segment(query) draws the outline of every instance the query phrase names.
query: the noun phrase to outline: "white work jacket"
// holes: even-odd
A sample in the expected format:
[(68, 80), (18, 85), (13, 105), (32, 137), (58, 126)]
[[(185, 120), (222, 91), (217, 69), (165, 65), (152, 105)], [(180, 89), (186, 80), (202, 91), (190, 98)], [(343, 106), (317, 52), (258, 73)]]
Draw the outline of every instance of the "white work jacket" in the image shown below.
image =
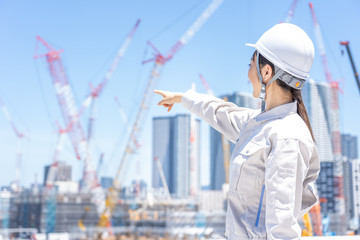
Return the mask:
[(231, 157), (227, 215), (226, 220), (226, 235), (229, 240), (252, 239), (299, 239), (301, 235), (301, 229), (298, 222), (302, 217), (318, 200), (315, 190), (314, 183), (319, 173), (320, 167), (319, 157), (310, 133), (305, 123), (297, 113), (297, 102), (285, 104), (264, 112), (240, 107), (234, 104), (212, 96), (198, 93), (190, 90), (183, 95), (182, 105), (203, 119), (232, 142), (236, 144)]

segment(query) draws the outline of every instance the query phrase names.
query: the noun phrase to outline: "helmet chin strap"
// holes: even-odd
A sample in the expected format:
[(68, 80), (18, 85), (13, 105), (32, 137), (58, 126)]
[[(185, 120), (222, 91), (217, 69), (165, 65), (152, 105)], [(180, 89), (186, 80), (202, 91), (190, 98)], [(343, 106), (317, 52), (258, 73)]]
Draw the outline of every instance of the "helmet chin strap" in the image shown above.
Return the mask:
[(260, 72), (259, 61), (259, 53), (257, 50), (257, 57), (256, 66), (259, 79), (259, 80), (261, 84), (261, 88), (260, 97), (259, 97), (262, 101), (261, 106), (261, 110), (262, 112), (265, 111), (266, 107), (265, 96), (266, 98), (266, 86), (270, 84), (277, 79), (278, 79), (278, 77), (282, 75), (284, 72), (282, 69), (278, 68), (275, 65), (275, 74), (267, 84), (264, 83)]

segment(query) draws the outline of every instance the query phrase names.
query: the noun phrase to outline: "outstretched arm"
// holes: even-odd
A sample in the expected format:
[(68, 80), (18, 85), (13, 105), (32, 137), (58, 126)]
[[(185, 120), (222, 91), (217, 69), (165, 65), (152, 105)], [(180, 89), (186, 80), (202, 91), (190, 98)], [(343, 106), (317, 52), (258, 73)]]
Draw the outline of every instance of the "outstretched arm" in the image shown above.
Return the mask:
[(246, 108), (241, 108), (230, 102), (226, 102), (219, 98), (204, 94), (200, 94), (190, 90), (184, 93), (179, 93), (156, 90), (154, 92), (162, 96), (164, 98), (157, 104), (163, 106), (170, 111), (175, 103), (181, 103), (187, 109), (208, 123), (232, 142), (236, 142), (239, 136), (240, 131), (249, 118), (257, 112)]

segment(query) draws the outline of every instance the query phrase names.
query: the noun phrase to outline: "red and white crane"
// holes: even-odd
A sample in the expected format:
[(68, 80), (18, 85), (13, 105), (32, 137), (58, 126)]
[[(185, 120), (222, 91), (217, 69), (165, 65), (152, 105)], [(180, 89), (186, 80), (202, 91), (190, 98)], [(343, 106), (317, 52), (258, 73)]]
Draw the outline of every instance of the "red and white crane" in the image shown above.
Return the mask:
[(36, 55), (35, 58), (41, 57), (45, 57), (48, 64), (49, 70), (53, 83), (64, 121), (66, 126), (71, 126), (69, 130), (69, 135), (77, 157), (80, 158), (84, 161), (83, 182), (82, 191), (90, 191), (92, 194), (92, 199), (95, 204), (99, 214), (104, 210), (104, 202), (105, 196), (103, 191), (99, 186), (95, 168), (90, 154), (88, 142), (86, 138), (81, 124), (79, 120), (79, 112), (75, 100), (73, 92), (68, 80), (62, 61), (60, 54), (63, 50), (56, 50), (39, 36), (37, 36), (37, 40), (45, 46), (48, 52), (42, 55)]
[(136, 115), (135, 121), (131, 129), (130, 135), (129, 135), (125, 150), (120, 160), (120, 164), (115, 175), (113, 183), (113, 187), (109, 189), (106, 209), (101, 217), (98, 226), (103, 227), (108, 226), (113, 212), (115, 208), (118, 196), (117, 192), (120, 188), (121, 184), (119, 181), (119, 177), (124, 175), (124, 167), (128, 162), (131, 156), (137, 147), (134, 140), (139, 138), (147, 112), (152, 101), (153, 94), (153, 90), (160, 76), (163, 67), (178, 51), (182, 47), (189, 42), (196, 33), (221, 4), (225, 0), (213, 0), (210, 4), (191, 26), (174, 46), (170, 50), (164, 57), (149, 41), (148, 43), (155, 51), (154, 57), (152, 59), (142, 62), (144, 63), (154, 61), (154, 65), (151, 72), (150, 77), (145, 88), (145, 91)]
[(24, 134), (18, 131), (7, 108), (3, 102), (1, 98), (0, 99), (0, 105), (2, 109), (4, 114), (12, 128), (17, 138), (17, 154), (16, 165), (15, 184), (15, 190), (20, 190), (21, 186), (21, 172), (22, 152), (22, 139), (24, 138)]
[(293, 17), (297, 3), (298, 0), (294, 0), (291, 6), (291, 7), (288, 12), (287, 16), (285, 20), (285, 23), (290, 23)]
[(90, 114), (88, 128), (88, 132), (87, 137), (89, 143), (91, 139), (93, 134), (93, 127), (96, 116), (95, 115), (95, 105), (98, 98), (102, 92), (104, 88), (108, 82), (112, 77), (120, 61), (124, 55), (129, 46), (136, 31), (140, 23), (140, 19), (138, 19), (131, 31), (119, 49), (116, 56), (101, 83), (100, 83), (95, 87), (93, 87), (90, 83), (91, 92), (85, 100), (80, 110), (80, 114), (90, 105), (91, 105), (90, 110)]
[(65, 129), (61, 128), (60, 124), (57, 121), (56, 123), (58, 127), (58, 138), (53, 158), (52, 163), (49, 168), (46, 180), (45, 181), (45, 187), (48, 191), (49, 190), (52, 188), (56, 178), (58, 164), (59, 156), (63, 148), (63, 147), (65, 140), (65, 136), (70, 130), (72, 126), (72, 124), (71, 124)]
[(312, 16), (314, 28), (314, 30), (317, 46), (319, 50), (322, 61), (322, 63), (326, 79), (327, 82), (333, 87), (339, 90), (339, 82), (334, 80), (333, 81), (332, 75), (329, 69), (325, 47), (319, 23), (318, 22), (314, 9), (313, 4), (310, 2), (309, 4)]

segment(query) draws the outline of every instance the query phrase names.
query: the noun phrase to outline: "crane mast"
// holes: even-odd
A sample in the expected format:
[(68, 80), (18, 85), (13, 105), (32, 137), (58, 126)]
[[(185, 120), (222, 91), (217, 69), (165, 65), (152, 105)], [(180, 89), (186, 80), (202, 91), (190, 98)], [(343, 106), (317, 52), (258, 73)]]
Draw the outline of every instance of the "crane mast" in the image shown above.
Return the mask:
[(124, 152), (120, 160), (120, 163), (113, 181), (113, 185), (109, 190), (108, 196), (106, 200), (106, 206), (104, 211), (100, 218), (98, 225), (101, 227), (105, 227), (110, 225), (111, 217), (117, 202), (118, 196), (118, 191), (121, 186), (121, 182), (118, 181), (119, 177), (123, 175), (123, 169), (129, 160), (132, 153), (134, 153), (137, 147), (136, 139), (138, 139), (142, 129), (143, 123), (151, 103), (152, 98), (154, 94), (152, 92), (161, 74), (163, 67), (178, 51), (182, 47), (191, 40), (191, 39), (206, 21), (211, 16), (224, 0), (213, 0), (209, 6), (204, 11), (191, 26), (180, 39), (170, 50), (166, 56), (162, 55), (149, 41), (148, 43), (156, 52), (153, 58), (142, 63), (154, 61), (154, 64), (148, 81), (139, 107), (136, 116), (135, 121), (131, 129)]
[(48, 64), (49, 70), (55, 89), (58, 101), (66, 126), (72, 126), (69, 130), (70, 138), (78, 159), (83, 159), (84, 163), (83, 182), (82, 191), (90, 191), (92, 195), (92, 200), (96, 206), (98, 214), (101, 214), (104, 208), (104, 203), (105, 195), (98, 183), (95, 168), (91, 156), (87, 139), (86, 138), (81, 124), (79, 120), (79, 112), (75, 102), (75, 99), (71, 88), (67, 78), (65, 68), (64, 68), (60, 54), (64, 50), (56, 50), (39, 36), (37, 36), (37, 40), (43, 44), (47, 48), (48, 52), (43, 55), (35, 56), (35, 58), (45, 56)]
[(140, 19), (138, 19), (131, 31), (119, 49), (115, 58), (109, 68), (104, 78), (101, 83), (98, 84), (98, 86), (94, 87), (90, 84), (91, 90), (91, 92), (84, 102), (80, 110), (80, 115), (90, 104), (90, 114), (88, 128), (88, 132), (87, 136), (88, 142), (90, 142), (93, 134), (93, 128), (94, 122), (96, 118), (95, 112), (95, 108), (96, 102), (98, 98), (102, 92), (104, 88), (112, 77), (120, 61), (124, 55), (129, 46), (136, 31), (140, 23)]

